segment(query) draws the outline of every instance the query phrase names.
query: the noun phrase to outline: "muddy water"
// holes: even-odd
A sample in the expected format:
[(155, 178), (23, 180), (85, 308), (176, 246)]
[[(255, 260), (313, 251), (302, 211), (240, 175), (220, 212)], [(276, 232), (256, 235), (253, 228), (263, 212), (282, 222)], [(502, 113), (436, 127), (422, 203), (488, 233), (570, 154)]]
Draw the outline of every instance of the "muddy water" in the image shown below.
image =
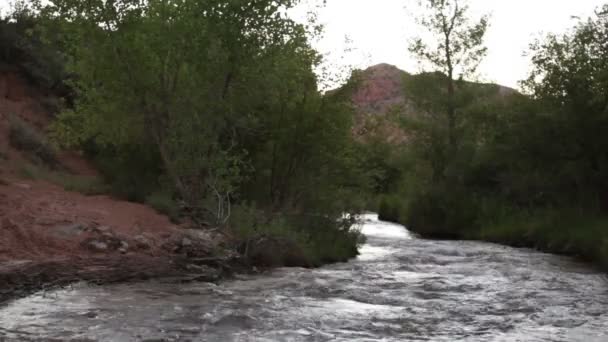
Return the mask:
[(245, 277), (220, 285), (198, 283), (177, 285), (173, 282), (161, 281), (100, 287), (93, 287), (81, 284), (69, 289), (36, 295), (13, 302), (0, 310), (0, 336), (7, 340), (24, 341), (32, 340), (155, 341), (586, 341), (608, 341), (608, 278), (586, 266), (566, 258), (484, 243), (430, 241), (413, 238), (404, 227), (378, 221), (369, 214), (361, 226), (368, 239), (359, 258), (350, 262), (315, 270), (281, 269), (268, 275)]

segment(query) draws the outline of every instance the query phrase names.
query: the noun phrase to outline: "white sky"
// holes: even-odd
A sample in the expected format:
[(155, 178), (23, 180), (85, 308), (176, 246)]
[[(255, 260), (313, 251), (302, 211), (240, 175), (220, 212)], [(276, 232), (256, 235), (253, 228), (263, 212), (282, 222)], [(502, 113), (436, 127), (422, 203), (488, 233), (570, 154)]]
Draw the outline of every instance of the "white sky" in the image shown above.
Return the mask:
[[(325, 37), (315, 45), (322, 53), (329, 53), (328, 59), (331, 64), (340, 66), (349, 65), (362, 68), (380, 63), (390, 63), (410, 72), (420, 71), (419, 65), (407, 52), (407, 41), (420, 30), (408, 14), (407, 6), (415, 6), (417, 0), (327, 0), (326, 6), (319, 11), (319, 21), (326, 26)], [(489, 50), (488, 55), (479, 70), (479, 77), (483, 80), (489, 81), (516, 88), (518, 81), (525, 78), (529, 69), (529, 61), (523, 54), (534, 39), (542, 32), (563, 32), (577, 23), (571, 17), (575, 15), (586, 18), (592, 14), (594, 9), (608, 0), (469, 0), (474, 15), (489, 13), (491, 17), (491, 26), (487, 32), (486, 43)], [(351, 39), (350, 47), (356, 49), (345, 55), (345, 35)], [(311, 3), (317, 3), (321, 0), (309, 0), (305, 7), (311, 7)]]
[[(325, 25), (325, 37), (314, 45), (318, 50), (327, 55), (329, 65), (335, 70), (343, 70), (350, 67), (363, 68), (380, 63), (393, 64), (409, 72), (416, 72), (420, 70), (418, 64), (407, 52), (407, 41), (421, 30), (408, 15), (407, 6), (414, 6), (417, 0), (326, 0), (326, 6), (318, 9), (319, 22)], [(473, 11), (477, 16), (488, 12), (491, 16), (491, 26), (487, 34), (486, 43), (490, 52), (478, 71), (481, 79), (516, 88), (518, 81), (526, 77), (529, 67), (529, 60), (522, 55), (531, 42), (542, 32), (564, 32), (576, 22), (570, 17), (575, 16), (587, 17), (592, 14), (594, 9), (608, 0), (469, 0)], [(292, 13), (294, 17), (304, 17), (307, 10), (323, 2), (322, 0), (302, 0), (306, 2)], [(0, 9), (6, 10), (11, 0), (0, 0)], [(345, 43), (346, 37), (350, 38), (350, 43)]]

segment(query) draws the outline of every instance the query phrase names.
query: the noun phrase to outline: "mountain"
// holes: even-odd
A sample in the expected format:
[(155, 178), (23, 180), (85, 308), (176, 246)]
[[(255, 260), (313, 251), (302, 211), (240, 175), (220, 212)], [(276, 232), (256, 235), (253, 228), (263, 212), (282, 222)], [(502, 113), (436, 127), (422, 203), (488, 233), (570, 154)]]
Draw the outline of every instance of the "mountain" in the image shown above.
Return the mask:
[[(422, 74), (414, 75), (400, 69), (393, 65), (383, 63), (372, 66), (364, 70), (356, 70), (345, 88), (348, 92), (349, 99), (356, 111), (355, 124), (352, 132), (359, 138), (363, 140), (367, 139), (371, 136), (380, 136), (390, 143), (404, 143), (408, 141), (408, 134), (398, 125), (399, 118), (406, 117), (413, 118), (422, 116), (425, 112), (417, 107), (415, 95), (408, 93), (405, 85), (407, 81), (423, 76), (436, 76), (436, 82), (441, 82), (442, 74)], [(506, 98), (519, 92), (511, 88), (494, 84), (467, 82), (468, 86), (472, 84), (474, 89), (480, 91), (479, 100), (494, 100)]]

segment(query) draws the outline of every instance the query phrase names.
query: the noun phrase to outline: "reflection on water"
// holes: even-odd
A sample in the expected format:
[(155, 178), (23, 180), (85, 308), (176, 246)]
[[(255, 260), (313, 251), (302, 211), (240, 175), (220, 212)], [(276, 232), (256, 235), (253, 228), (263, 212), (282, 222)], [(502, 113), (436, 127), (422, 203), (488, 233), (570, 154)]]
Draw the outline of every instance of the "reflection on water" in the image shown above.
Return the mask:
[(98, 287), (81, 284), (72, 288), (34, 296), (16, 301), (0, 310), (0, 337), (17, 341), (57, 339), (61, 341), (78, 340), (121, 341), (157, 340), (172, 341), (564, 341), (608, 341), (608, 279), (587, 267), (566, 258), (483, 243), (431, 241), (414, 238), (404, 227), (378, 221), (376, 215), (365, 215), (360, 228), (369, 239), (356, 260), (315, 270), (295, 269), (280, 269), (263, 276), (244, 276), (220, 286), (202, 283), (178, 285), (161, 281)]

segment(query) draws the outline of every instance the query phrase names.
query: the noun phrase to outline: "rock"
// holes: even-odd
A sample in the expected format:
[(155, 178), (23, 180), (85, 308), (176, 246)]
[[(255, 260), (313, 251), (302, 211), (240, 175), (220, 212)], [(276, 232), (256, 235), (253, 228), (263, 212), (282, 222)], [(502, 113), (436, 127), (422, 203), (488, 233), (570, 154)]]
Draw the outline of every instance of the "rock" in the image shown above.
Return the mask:
[(256, 323), (256, 319), (248, 315), (231, 314), (224, 316), (212, 323), (214, 326), (219, 327), (225, 328), (246, 330), (247, 329), (252, 329)]
[(98, 226), (100, 227), (96, 227), (96, 230), (102, 233), (107, 232), (111, 232), (111, 228), (107, 226)]
[(110, 238), (114, 238), (114, 234), (110, 232), (103, 232), (101, 235), (102, 237), (112, 239)]
[(93, 311), (90, 311), (86, 313), (83, 315), (87, 318), (93, 319), (98, 317), (98, 314), (97, 313)]
[(151, 248), (151, 244), (149, 239), (143, 235), (138, 235), (133, 238), (133, 239), (135, 242), (136, 247), (139, 249), (149, 249)]
[(108, 244), (107, 244), (104, 242), (93, 240), (88, 243), (88, 248), (89, 246), (90, 250), (98, 252), (104, 252), (108, 250)]
[(64, 239), (68, 239), (76, 237), (81, 234), (87, 230), (86, 226), (80, 223), (76, 223), (68, 225), (55, 227), (52, 232), (54, 236), (60, 238)]
[(23, 183), (16, 183), (15, 186), (19, 188), (27, 190), (31, 189), (31, 185)]
[(125, 254), (127, 253), (129, 248), (129, 244), (125, 241), (120, 241), (120, 246), (118, 250), (121, 254)]

